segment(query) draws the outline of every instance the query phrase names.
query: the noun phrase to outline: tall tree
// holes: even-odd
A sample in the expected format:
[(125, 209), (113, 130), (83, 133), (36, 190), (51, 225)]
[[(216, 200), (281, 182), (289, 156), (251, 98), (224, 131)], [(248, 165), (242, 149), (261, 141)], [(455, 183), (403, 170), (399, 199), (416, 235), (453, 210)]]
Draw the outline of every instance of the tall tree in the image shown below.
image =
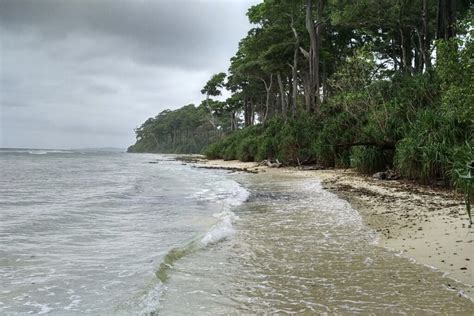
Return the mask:
[(218, 128), (214, 115), (214, 110), (211, 106), (210, 100), (210, 96), (219, 96), (222, 94), (221, 91), (225, 84), (226, 73), (222, 72), (212, 76), (211, 78), (202, 89), (201, 92), (202, 94), (206, 95), (206, 106), (209, 112), (209, 120), (213, 127), (217, 130)]
[(322, 13), (324, 5), (324, 0), (317, 0), (316, 20), (314, 19), (313, 12), (313, 0), (306, 0), (306, 12), (305, 25), (310, 38), (310, 47), (308, 51), (303, 48), (301, 50), (308, 61), (308, 70), (307, 74), (304, 78), (305, 92), (306, 110), (309, 112), (314, 112), (319, 113), (321, 102), (320, 94), (319, 90), (320, 86), (320, 50), (322, 38), (321, 34), (322, 26), (323, 26)]

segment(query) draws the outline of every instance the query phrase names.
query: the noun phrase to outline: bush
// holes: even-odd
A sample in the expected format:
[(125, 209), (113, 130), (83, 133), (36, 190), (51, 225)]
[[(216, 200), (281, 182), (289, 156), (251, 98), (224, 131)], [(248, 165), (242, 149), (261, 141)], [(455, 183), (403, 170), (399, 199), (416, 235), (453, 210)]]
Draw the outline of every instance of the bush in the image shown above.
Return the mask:
[[(459, 175), (467, 174), (466, 165), (474, 160), (474, 139), (469, 140), (471, 141), (466, 141), (464, 144), (454, 147), (451, 153), (449, 163), (448, 174), (450, 178), (453, 185), (454, 186), (464, 191), (467, 189), (466, 182), (460, 180)], [(473, 185), (470, 189), (474, 189)], [(469, 194), (473, 194), (472, 190)]]
[(257, 139), (256, 137), (249, 137), (244, 139), (239, 143), (239, 144), (237, 148), (237, 159), (244, 162), (254, 161), (257, 153), (258, 144)]
[(424, 110), (419, 113), (416, 120), (411, 124), (410, 129), (406, 136), (397, 146), (395, 156), (395, 165), (402, 175), (407, 178), (421, 181), (426, 183), (432, 180), (443, 180), (445, 184), (449, 184), (451, 180), (447, 172), (450, 168), (450, 161), (452, 158), (452, 150), (456, 145), (458, 141), (456, 136), (457, 132), (456, 124), (442, 115), (433, 110)]
[(220, 142), (216, 142), (206, 147), (202, 153), (209, 159), (221, 159), (222, 157), (220, 153), (221, 152), (221, 148), (222, 146)]
[(275, 119), (268, 121), (264, 129), (264, 132), (258, 138), (258, 148), (256, 158), (257, 161), (261, 161), (267, 159), (273, 160), (276, 159), (281, 159), (280, 152), (280, 147), (282, 134), (281, 132), (282, 128), (285, 124), (283, 120)]
[(385, 150), (372, 146), (356, 146), (358, 147), (353, 147), (352, 152), (350, 159), (352, 167), (363, 173), (373, 173), (378, 171), (382, 171), (388, 168), (392, 168), (393, 158), (393, 150)]
[(329, 112), (324, 115), (326, 116), (324, 122), (317, 135), (312, 144), (312, 151), (317, 163), (326, 167), (342, 167), (344, 168), (349, 166), (350, 147), (343, 145), (352, 143), (357, 136), (357, 130), (354, 128), (355, 124), (354, 120), (345, 112), (333, 113)]

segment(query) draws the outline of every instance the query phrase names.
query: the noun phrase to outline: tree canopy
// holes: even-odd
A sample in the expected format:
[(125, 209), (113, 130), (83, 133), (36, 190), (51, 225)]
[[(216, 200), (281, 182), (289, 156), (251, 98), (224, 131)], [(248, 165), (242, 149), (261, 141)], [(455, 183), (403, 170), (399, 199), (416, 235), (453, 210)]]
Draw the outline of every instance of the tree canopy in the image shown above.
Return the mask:
[[(251, 160), (278, 158), (286, 163), (316, 163), (329, 167), (352, 166), (366, 173), (392, 167), (405, 177), (425, 181), (441, 181), (448, 184), (456, 182), (455, 169), (473, 159), (473, 81), (472, 64), (473, 40), (472, 8), (468, 0), (265, 0), (248, 9), (247, 15), (252, 27), (240, 42), (236, 53), (230, 60), (229, 71), (213, 75), (200, 92), (206, 97), (199, 107), (187, 106), (175, 111), (166, 111), (147, 121), (137, 130), (137, 144), (131, 147), (131, 151), (177, 152), (198, 152), (211, 143), (206, 152), (209, 157)], [(232, 94), (226, 101), (214, 100), (224, 88)], [(183, 147), (181, 141), (192, 143)]]

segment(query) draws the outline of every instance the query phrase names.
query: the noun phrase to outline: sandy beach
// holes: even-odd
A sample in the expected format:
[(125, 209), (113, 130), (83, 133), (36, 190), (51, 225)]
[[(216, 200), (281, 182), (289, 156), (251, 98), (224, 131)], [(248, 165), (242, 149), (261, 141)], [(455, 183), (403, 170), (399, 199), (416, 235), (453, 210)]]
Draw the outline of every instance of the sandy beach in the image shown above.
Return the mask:
[(290, 174), (296, 176), (315, 178), (320, 180), (326, 189), (349, 201), (352, 205), (362, 216), (366, 224), (378, 232), (380, 237), (379, 245), (394, 251), (419, 263), (444, 272), (447, 277), (457, 280), (465, 285), (460, 288), (450, 284), (451, 289), (464, 292), (469, 297), (474, 297), (474, 228), (468, 227), (468, 220), (461, 195), (449, 190), (429, 187), (398, 180), (387, 181), (375, 179), (369, 176), (364, 176), (350, 170), (300, 170), (294, 167), (270, 168), (251, 162), (212, 160), (207, 160), (194, 157), (190, 162), (199, 167), (225, 169), (232, 171), (240, 170), (249, 172)]

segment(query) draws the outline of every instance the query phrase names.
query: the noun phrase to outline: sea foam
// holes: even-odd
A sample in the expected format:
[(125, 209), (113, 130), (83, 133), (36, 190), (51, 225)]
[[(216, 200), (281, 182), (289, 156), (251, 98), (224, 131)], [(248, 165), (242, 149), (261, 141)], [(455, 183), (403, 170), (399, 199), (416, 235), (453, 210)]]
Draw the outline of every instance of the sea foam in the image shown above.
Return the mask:
[(232, 224), (239, 218), (231, 211), (224, 211), (213, 216), (220, 220), (214, 225), (212, 227), (201, 240), (201, 243), (205, 245), (214, 244), (225, 239), (230, 237), (235, 234), (235, 230)]
[(226, 182), (227, 185), (218, 189), (218, 194), (210, 197), (221, 207), (222, 211), (212, 215), (219, 220), (210, 229), (201, 240), (201, 243), (205, 245), (213, 244), (226, 239), (235, 234), (234, 224), (239, 218), (235, 213), (230, 210), (240, 205), (247, 200), (249, 196), (249, 192), (241, 186), (236, 181)]

